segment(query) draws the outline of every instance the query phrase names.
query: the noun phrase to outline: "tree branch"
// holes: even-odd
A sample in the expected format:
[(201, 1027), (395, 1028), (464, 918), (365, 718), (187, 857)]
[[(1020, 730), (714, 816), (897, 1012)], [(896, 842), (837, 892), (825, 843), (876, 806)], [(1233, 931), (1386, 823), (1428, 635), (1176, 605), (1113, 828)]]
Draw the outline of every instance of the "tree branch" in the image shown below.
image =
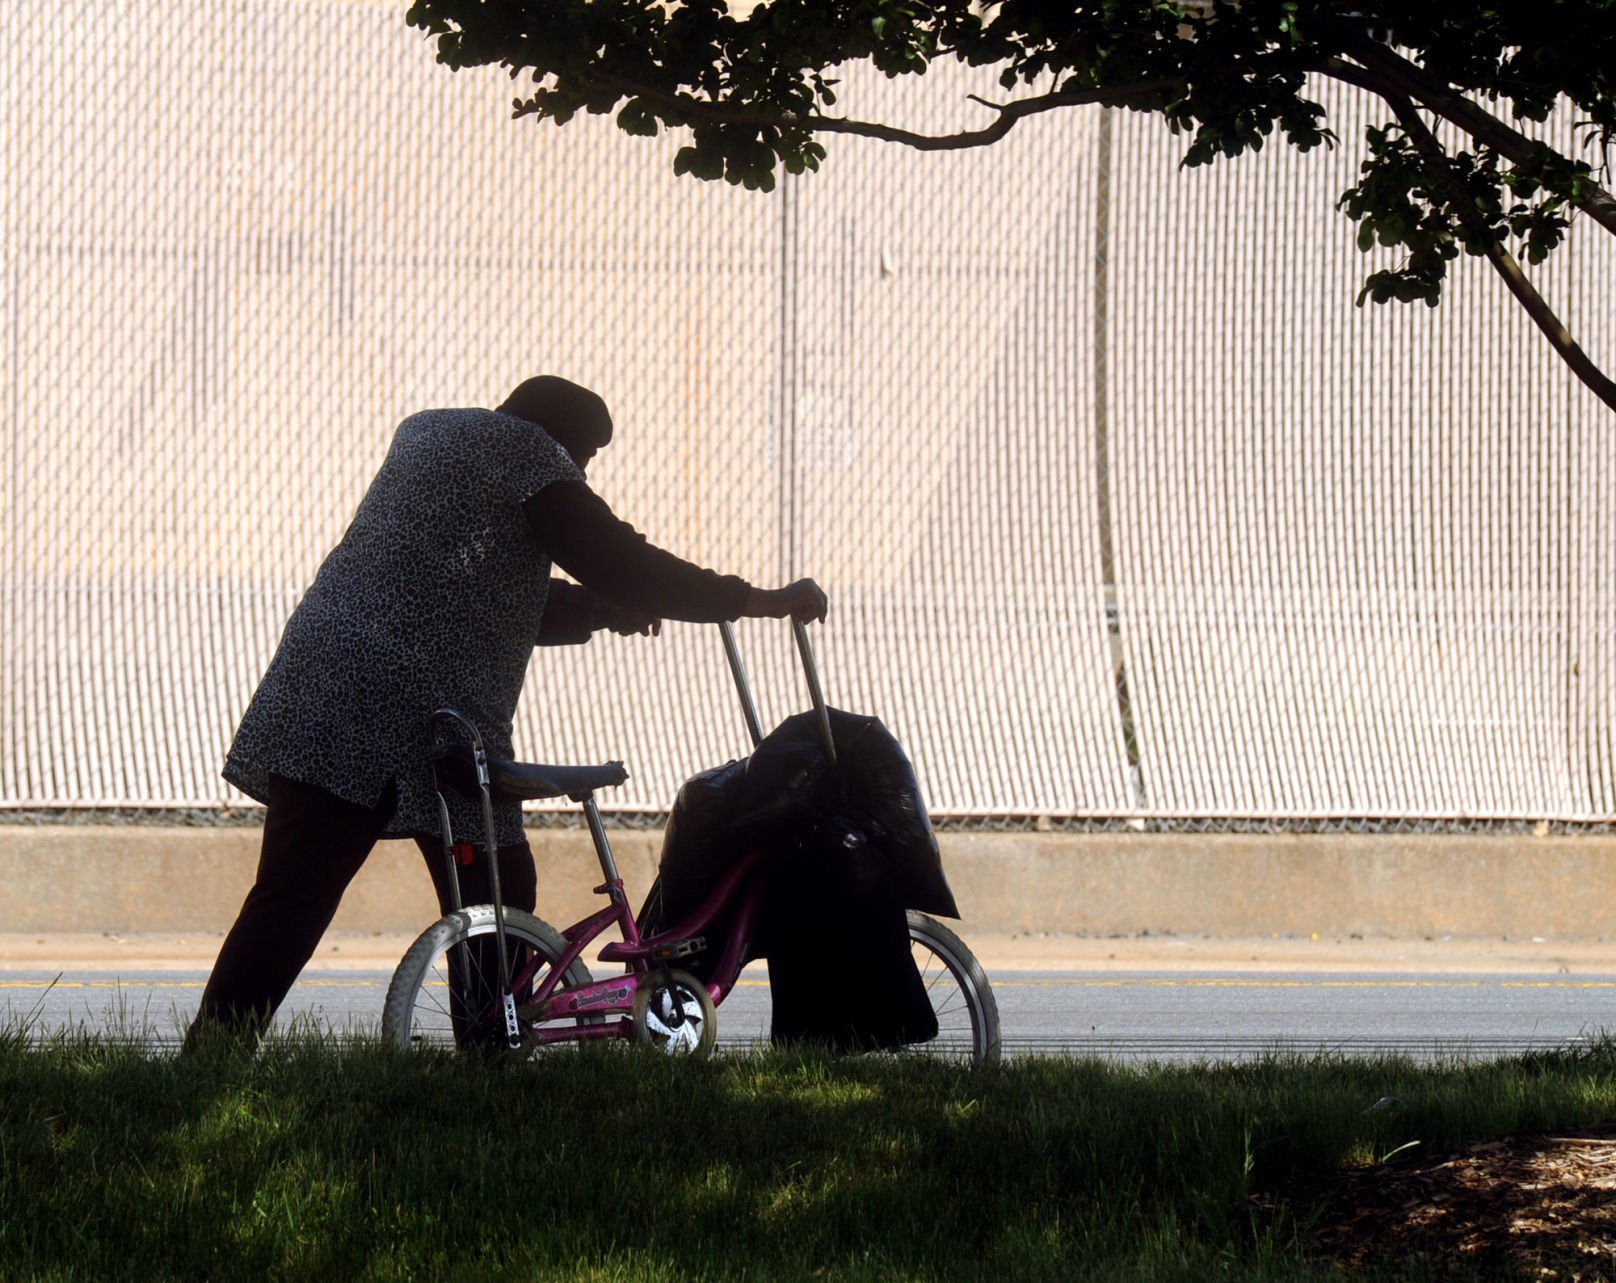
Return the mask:
[(1150, 78), (1125, 87), (1109, 86), (1050, 93), (997, 105), (972, 94), (968, 97), (998, 114), (996, 119), (984, 128), (945, 134), (927, 134), (880, 123), (840, 117), (761, 112), (663, 90), (610, 75), (597, 76), (603, 86), (656, 102), (694, 119), (742, 125), (794, 125), (817, 132), (856, 135), (904, 145), (920, 150), (953, 150), (989, 145), (1001, 139), (1023, 118), (1059, 108), (1098, 103), (1118, 104), (1149, 97), (1177, 87), (1180, 81), (1169, 77)]
[(1385, 77), (1358, 64), (1333, 56), (1326, 56), (1318, 61), (1311, 69), (1380, 97), (1388, 99), (1392, 96), (1401, 92), (1398, 87)]
[(1462, 223), (1487, 243), (1487, 257), (1525, 310), (1571, 370), (1610, 408), (1616, 411), (1616, 384), (1594, 364), (1528, 279), (1516, 260), (1494, 234), (1479, 208), (1454, 173), (1447, 153), (1406, 95), (1394, 94), (1385, 98), (1419, 152), (1439, 175), (1453, 208)]
[[(1538, 144), (1469, 99), (1455, 92), (1411, 61), (1363, 34), (1342, 27), (1339, 32), (1343, 45), (1366, 69), (1382, 78), (1373, 87), (1342, 72), (1348, 65), (1331, 58), (1324, 61), (1337, 64), (1326, 73), (1364, 86), (1392, 101), (1379, 83), (1424, 106), (1519, 166), (1532, 158)], [(1616, 198), (1588, 179), (1588, 189), (1575, 204), (1608, 232), (1616, 235)]]
[(1108, 86), (1052, 93), (996, 105), (976, 95), (968, 95), (972, 100), (996, 112), (998, 118), (985, 128), (942, 135), (926, 135), (877, 123), (816, 116), (804, 121), (812, 128), (819, 131), (851, 134), (898, 142), (920, 150), (961, 149), (989, 144), (1003, 137), (1022, 118), (1059, 108), (1099, 103), (1118, 104), (1153, 96), (1177, 87), (1181, 82), (1173, 78), (1159, 77), (1137, 82), (1126, 87)]

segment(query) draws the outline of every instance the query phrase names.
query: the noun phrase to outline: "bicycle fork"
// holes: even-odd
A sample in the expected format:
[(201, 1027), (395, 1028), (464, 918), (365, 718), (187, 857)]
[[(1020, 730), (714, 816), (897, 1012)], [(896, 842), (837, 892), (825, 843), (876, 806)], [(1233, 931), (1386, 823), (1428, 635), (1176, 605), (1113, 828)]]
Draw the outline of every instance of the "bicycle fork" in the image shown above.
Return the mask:
[[(436, 711), (436, 716), (451, 718), (463, 727), (472, 741), (472, 751), (482, 810), (495, 928), (498, 974), (506, 1042), (509, 1048), (514, 1049), (521, 1045), (521, 1029), (511, 981), (511, 971), (506, 939), (504, 907), (500, 883), (498, 852), (491, 796), (491, 784), (485, 747), (480, 733), (474, 724), (453, 709), (444, 708)], [(438, 792), (439, 815), (454, 910), (458, 913), (463, 907), (450, 820), (447, 805), (440, 788)]]

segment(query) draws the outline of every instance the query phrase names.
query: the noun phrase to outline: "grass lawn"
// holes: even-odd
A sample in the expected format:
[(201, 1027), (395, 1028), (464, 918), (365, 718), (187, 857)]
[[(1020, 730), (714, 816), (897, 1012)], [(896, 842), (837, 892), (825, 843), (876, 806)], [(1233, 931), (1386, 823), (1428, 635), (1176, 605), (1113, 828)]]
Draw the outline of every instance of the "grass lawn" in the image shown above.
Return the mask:
[[(1116, 1067), (1076, 1060), (1026, 1059), (978, 1072), (919, 1060), (763, 1054), (693, 1064), (611, 1046), (487, 1068), (448, 1056), (410, 1057), (307, 1039), (189, 1062), (87, 1037), (37, 1044), (0, 1035), (0, 1280), (320, 1279), (801, 1280), (1278, 1279), (1344, 1277), (1306, 1249), (1311, 1211), (1283, 1195), (1399, 1151), (1438, 1155), (1484, 1137), (1524, 1130), (1589, 1126), (1616, 1119), (1616, 1043), (1504, 1062), (1420, 1065), (1404, 1060), (1284, 1059), (1224, 1067)], [(1397, 1279), (1441, 1275), (1453, 1262), (1407, 1256), (1383, 1271)]]

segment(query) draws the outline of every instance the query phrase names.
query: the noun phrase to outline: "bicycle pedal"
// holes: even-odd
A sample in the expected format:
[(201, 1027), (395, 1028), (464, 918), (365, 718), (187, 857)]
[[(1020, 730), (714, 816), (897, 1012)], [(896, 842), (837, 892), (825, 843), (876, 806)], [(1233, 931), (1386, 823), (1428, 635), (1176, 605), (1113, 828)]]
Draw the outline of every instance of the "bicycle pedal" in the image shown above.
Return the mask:
[(667, 960), (687, 957), (703, 951), (707, 948), (707, 940), (703, 935), (656, 947), (651, 952), (651, 957), (660, 960)]

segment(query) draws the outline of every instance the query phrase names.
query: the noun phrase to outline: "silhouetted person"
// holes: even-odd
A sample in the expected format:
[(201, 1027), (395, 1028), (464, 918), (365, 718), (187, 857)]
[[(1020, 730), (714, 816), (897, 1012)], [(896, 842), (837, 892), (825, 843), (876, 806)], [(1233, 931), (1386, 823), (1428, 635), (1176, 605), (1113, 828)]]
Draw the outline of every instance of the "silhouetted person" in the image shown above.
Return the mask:
[[(611, 440), (613, 422), (601, 397), (561, 378), (543, 376), (524, 381), (497, 409), (428, 410), (403, 421), (352, 522), (294, 612), (229, 750), (224, 778), (268, 806), (256, 880), (222, 946), (187, 1043), (211, 1028), (254, 1035), (266, 1025), (329, 926), (347, 886), (379, 838), (415, 837), (447, 913), (450, 905), (429, 759), (433, 709), (450, 705), (473, 718), (491, 755), (512, 758), (512, 720), (533, 645), (586, 642), (594, 631), (656, 633), (663, 617), (706, 623), (748, 616), (823, 618), (828, 600), (812, 579), (766, 590), (692, 564), (650, 544), (591, 491), (584, 480), (588, 461)], [(537, 878), (517, 804), (494, 807), (501, 890), (509, 906), (534, 910)], [(453, 833), (482, 840), (481, 807), (449, 795)], [(482, 860), (461, 873), (466, 904), (492, 898)], [(552, 563), (579, 582), (551, 579)]]

